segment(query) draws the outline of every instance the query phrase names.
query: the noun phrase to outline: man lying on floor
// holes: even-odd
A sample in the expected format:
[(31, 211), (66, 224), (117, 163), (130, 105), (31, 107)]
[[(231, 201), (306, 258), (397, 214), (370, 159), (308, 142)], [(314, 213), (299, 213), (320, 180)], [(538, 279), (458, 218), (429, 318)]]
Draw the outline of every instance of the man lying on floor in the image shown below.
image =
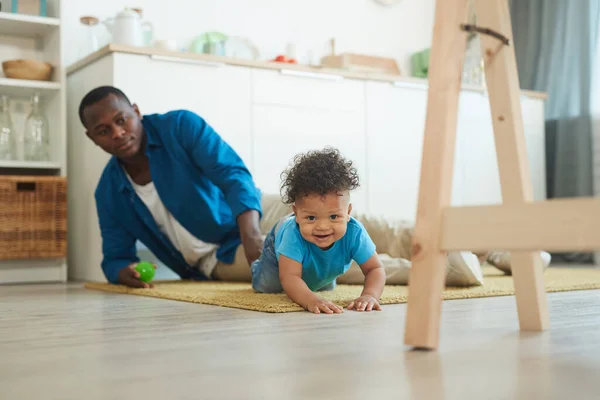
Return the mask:
[(138, 261), (136, 241), (142, 242), (171, 269), (184, 279), (209, 279), (217, 262), (232, 264), (238, 250), (242, 251), (247, 265), (258, 258), (262, 249), (263, 239), (259, 225), (261, 211), (260, 194), (254, 183), (251, 175), (239, 155), (197, 114), (182, 109), (161, 114), (142, 115), (137, 107), (117, 88), (107, 86), (93, 89), (81, 101), (79, 115), (87, 135), (97, 146), (112, 155), (105, 168), (95, 191), (95, 197), (102, 240), (102, 269), (108, 281), (141, 288), (152, 286), (138, 279), (140, 275), (134, 268)]

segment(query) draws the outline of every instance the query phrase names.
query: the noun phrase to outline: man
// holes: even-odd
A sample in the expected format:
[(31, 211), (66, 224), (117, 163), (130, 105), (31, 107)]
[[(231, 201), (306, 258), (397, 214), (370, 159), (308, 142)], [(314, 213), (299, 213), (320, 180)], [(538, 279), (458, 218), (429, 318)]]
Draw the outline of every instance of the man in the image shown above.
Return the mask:
[(88, 137), (98, 146), (113, 156), (107, 164), (97, 186), (95, 196), (102, 239), (103, 262), (102, 269), (108, 281), (134, 287), (145, 288), (153, 286), (139, 280), (139, 274), (134, 268), (139, 259), (136, 253), (136, 240), (144, 243), (153, 254), (182, 278), (203, 280), (211, 277), (217, 264), (233, 264), (240, 245), (248, 265), (260, 256), (263, 242), (259, 224), (262, 213), (259, 192), (250, 173), (239, 156), (200, 116), (189, 111), (181, 110), (160, 114), (143, 115), (121, 90), (107, 85), (90, 91), (81, 101), (79, 115)]

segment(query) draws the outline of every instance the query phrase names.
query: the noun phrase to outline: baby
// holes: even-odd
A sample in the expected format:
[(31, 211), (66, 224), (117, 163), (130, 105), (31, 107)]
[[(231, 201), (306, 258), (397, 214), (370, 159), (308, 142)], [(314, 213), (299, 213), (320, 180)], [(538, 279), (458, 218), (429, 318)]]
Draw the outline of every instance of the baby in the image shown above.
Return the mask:
[(336, 278), (347, 271), (354, 259), (364, 274), (364, 285), (361, 295), (347, 306), (349, 310), (364, 311), (381, 310), (379, 300), (386, 282), (386, 275), (373, 242), (362, 224), (350, 216), (351, 211), (350, 192), (359, 186), (359, 178), (352, 162), (344, 159), (336, 149), (326, 148), (319, 151), (312, 151), (296, 156), (293, 165), (282, 174), (283, 181), (282, 188), (284, 203), (292, 205), (293, 214), (284, 217), (272, 228), (266, 237), (261, 257), (252, 264), (252, 286), (257, 292), (270, 293), (285, 292), (291, 300), (313, 313), (343, 313), (343, 308), (319, 297), (316, 292), (333, 289), (336, 284)]

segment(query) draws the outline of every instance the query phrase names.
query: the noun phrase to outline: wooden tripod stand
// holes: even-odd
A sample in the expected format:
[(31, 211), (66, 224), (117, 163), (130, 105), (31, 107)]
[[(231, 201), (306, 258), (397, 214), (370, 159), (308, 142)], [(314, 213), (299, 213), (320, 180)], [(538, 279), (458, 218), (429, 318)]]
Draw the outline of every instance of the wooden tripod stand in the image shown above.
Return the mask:
[[(432, 349), (438, 348), (442, 297), (445, 276), (446, 252), (455, 250), (486, 251), (495, 249), (511, 251), (512, 268), (520, 330), (542, 331), (548, 327), (549, 321), (540, 250), (574, 251), (600, 249), (600, 235), (596, 232), (600, 219), (600, 202), (593, 199), (552, 200), (534, 203), (520, 104), (520, 89), (512, 37), (512, 28), (507, 0), (474, 0), (478, 26), (467, 25), (467, 0), (437, 0), (429, 76), (428, 100), (417, 215), (413, 244), (413, 264), (410, 275), (405, 334), (405, 344), (419, 348)], [(502, 192), (503, 204), (491, 206), (451, 207), (451, 191), (461, 73), (466, 46), (466, 31), (476, 31), (480, 33)]]

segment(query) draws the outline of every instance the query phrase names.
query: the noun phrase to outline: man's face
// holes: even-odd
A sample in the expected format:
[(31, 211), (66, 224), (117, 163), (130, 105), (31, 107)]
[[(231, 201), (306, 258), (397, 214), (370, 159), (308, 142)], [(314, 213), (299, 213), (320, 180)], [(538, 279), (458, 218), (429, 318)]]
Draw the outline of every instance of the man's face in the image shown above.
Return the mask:
[(124, 100), (112, 94), (90, 106), (84, 109), (83, 115), (87, 131), (86, 134), (94, 143), (110, 154), (124, 160), (129, 159), (139, 153), (141, 149), (143, 138), (143, 127), (141, 121), (141, 115), (136, 105), (131, 106)]

